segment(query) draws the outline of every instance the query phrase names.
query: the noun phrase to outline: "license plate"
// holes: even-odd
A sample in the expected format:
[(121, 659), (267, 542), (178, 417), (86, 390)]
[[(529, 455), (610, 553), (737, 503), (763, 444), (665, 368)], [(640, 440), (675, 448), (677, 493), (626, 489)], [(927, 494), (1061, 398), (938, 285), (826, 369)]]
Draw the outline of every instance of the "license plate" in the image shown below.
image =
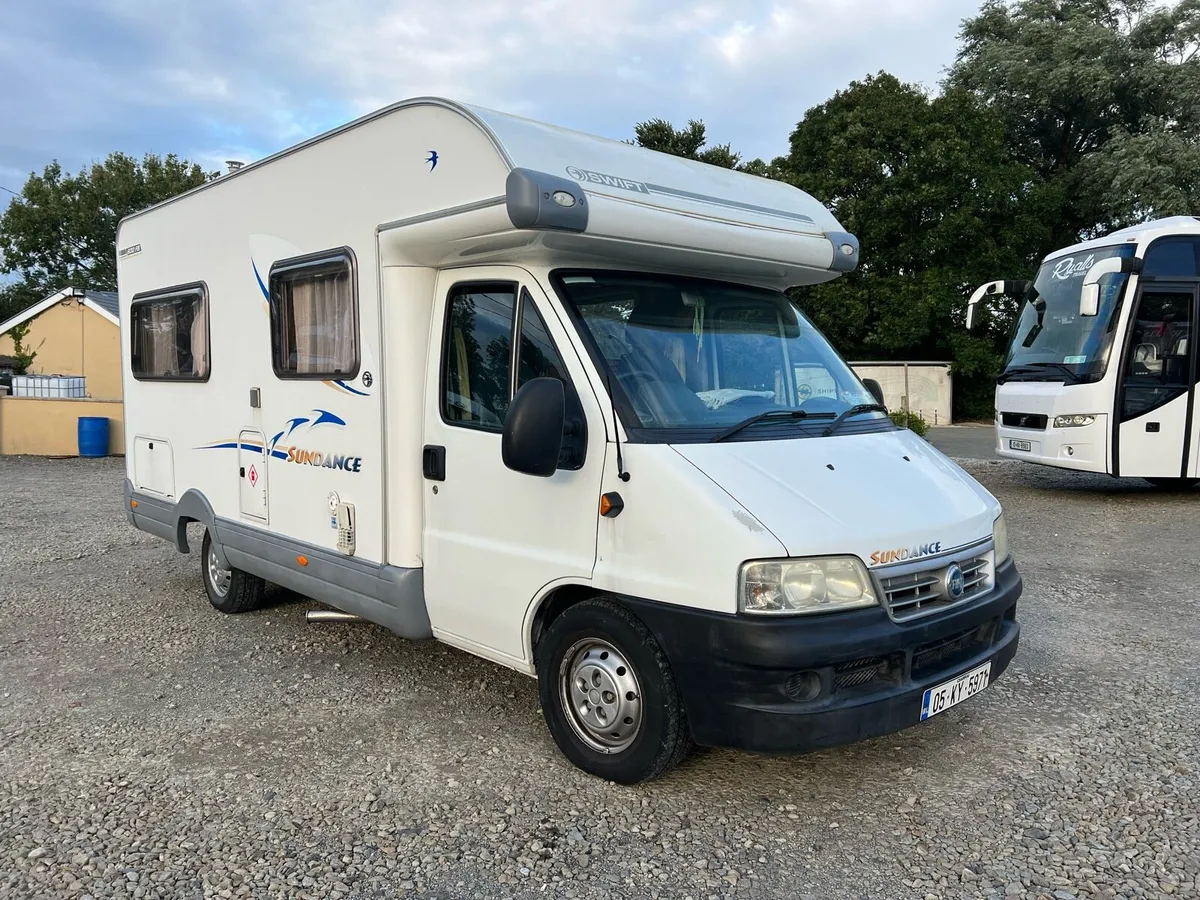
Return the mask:
[(960, 703), (985, 689), (989, 683), (991, 665), (990, 661), (952, 680), (926, 690), (923, 695), (920, 719), (925, 720)]
[(1024, 451), (1031, 451), (1031, 442), (1028, 441), (1009, 439), (1009, 446), (1011, 450)]

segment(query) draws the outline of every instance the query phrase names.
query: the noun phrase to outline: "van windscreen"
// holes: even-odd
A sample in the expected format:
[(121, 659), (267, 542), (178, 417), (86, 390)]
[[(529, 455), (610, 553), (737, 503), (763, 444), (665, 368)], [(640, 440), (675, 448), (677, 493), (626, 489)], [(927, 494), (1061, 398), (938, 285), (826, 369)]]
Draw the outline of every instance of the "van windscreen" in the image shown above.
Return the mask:
[[(555, 286), (585, 338), (596, 364), (602, 366), (627, 429), (638, 431), (640, 439), (705, 440), (747, 417), (774, 410), (803, 410), (813, 417), (770, 416), (739, 434), (738, 440), (818, 435), (828, 419), (857, 405), (874, 403), (874, 398), (813, 324), (782, 292), (667, 275), (575, 271), (555, 274)], [(846, 433), (891, 426), (882, 412), (859, 417)]]

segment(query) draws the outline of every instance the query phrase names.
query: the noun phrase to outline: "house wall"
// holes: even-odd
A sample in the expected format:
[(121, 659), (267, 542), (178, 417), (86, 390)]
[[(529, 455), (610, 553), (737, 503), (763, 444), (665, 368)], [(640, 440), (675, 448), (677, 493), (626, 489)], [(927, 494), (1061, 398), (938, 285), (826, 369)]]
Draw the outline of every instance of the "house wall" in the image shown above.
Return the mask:
[[(49, 308), (29, 322), (29, 332), (23, 343), (29, 349), (36, 350), (37, 354), (28, 374), (84, 376), (86, 389), (90, 398), (101, 400), (118, 400), (122, 399), (120, 329), (106, 318), (71, 297)], [(13, 355), (14, 349), (11, 334), (0, 335), (0, 355)]]
[(931, 425), (948, 425), (952, 423), (953, 383), (950, 363), (936, 362), (852, 362), (851, 366), (860, 378), (873, 378), (879, 381), (885, 397), (885, 406), (894, 411), (906, 408), (918, 413)]
[(123, 420), (123, 404), (119, 401), (111, 401), (6, 397), (0, 397), (0, 455), (21, 454), (44, 456), (78, 456), (78, 418), (83, 417), (105, 417), (109, 419), (109, 455), (124, 454)]

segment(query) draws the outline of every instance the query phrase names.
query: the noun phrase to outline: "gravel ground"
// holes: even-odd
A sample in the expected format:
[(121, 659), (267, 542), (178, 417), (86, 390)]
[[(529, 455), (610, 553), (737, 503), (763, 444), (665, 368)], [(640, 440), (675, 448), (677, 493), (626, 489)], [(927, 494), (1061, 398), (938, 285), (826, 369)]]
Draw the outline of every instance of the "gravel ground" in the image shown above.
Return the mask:
[(1006, 505), (1013, 549), (1026, 581), (1021, 649), (1006, 676), (978, 697), (912, 730), (851, 747), (788, 760), (703, 751), (661, 780), (631, 790), (588, 777), (561, 759), (540, 718), (534, 681), (438, 644), (409, 644), (372, 625), (305, 625), (307, 601), (281, 592), (267, 611), (224, 617), (205, 601), (195, 548), (189, 558), (126, 525), (121, 509), (122, 461), (0, 459), (0, 898), (382, 897), (981, 898), (1200, 897), (1200, 694), (1196, 548), (1200, 543), (1199, 495), (1166, 495), (1140, 485), (1001, 462), (966, 463)]

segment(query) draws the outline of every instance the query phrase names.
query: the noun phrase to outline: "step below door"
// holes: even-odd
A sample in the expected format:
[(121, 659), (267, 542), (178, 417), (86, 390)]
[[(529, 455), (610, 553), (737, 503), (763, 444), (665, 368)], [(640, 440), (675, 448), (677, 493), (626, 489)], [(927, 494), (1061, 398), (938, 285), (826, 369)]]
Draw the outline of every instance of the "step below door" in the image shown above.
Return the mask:
[(265, 521), (267, 517), (267, 459), (264, 436), (260, 431), (247, 430), (239, 433), (238, 448), (240, 512), (244, 516)]

